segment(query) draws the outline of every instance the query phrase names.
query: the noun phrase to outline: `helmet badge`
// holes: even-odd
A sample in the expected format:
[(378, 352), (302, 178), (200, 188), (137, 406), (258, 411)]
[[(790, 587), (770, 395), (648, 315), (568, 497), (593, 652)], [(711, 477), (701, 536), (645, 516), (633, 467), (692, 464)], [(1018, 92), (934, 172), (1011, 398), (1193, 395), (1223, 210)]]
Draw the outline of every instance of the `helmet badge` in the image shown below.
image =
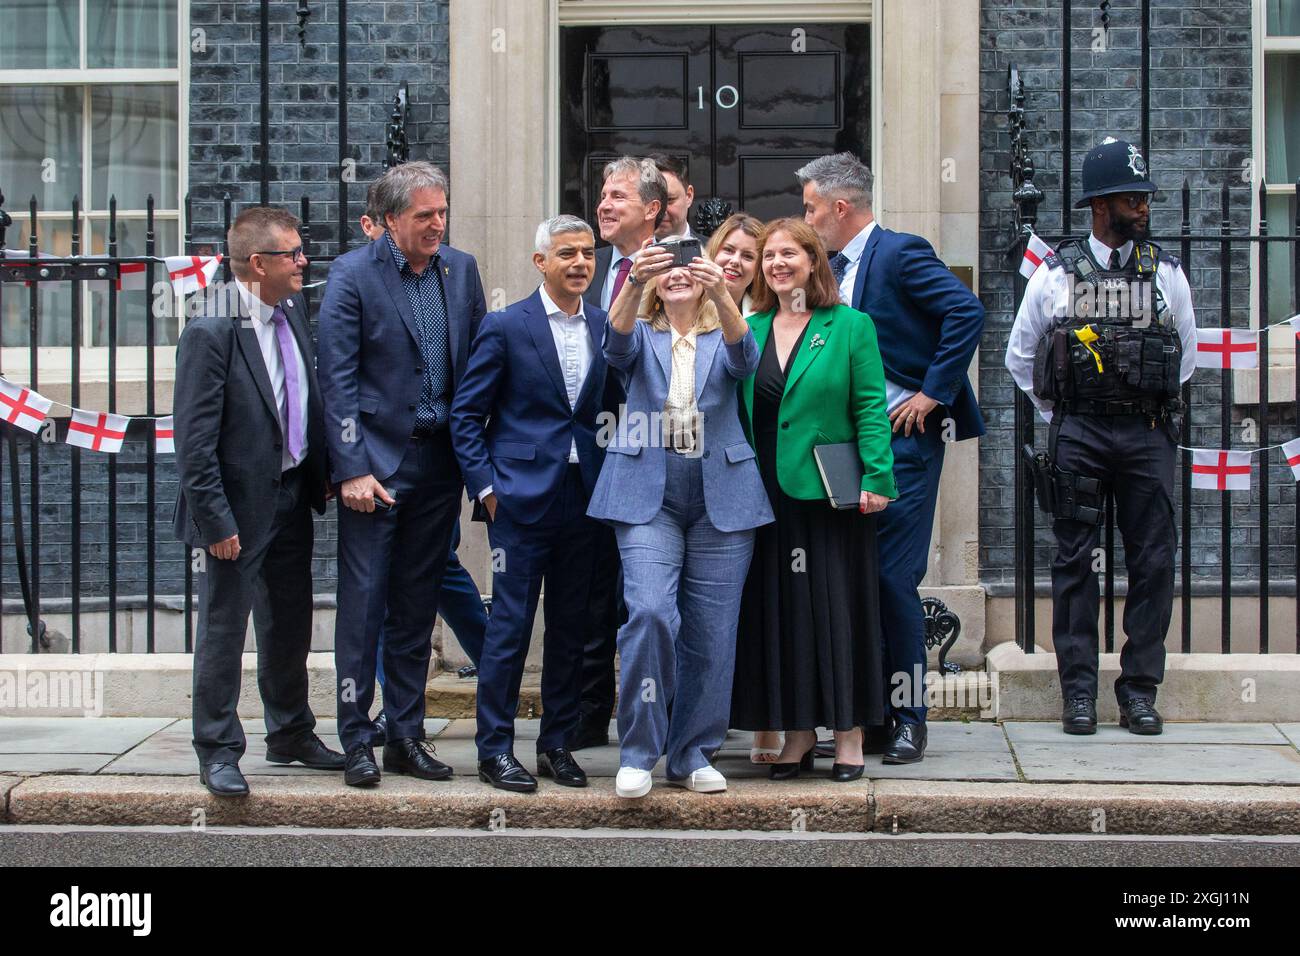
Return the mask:
[(1129, 154), (1128, 165), (1136, 177), (1137, 176), (1145, 177), (1148, 172), (1147, 166), (1143, 158), (1135, 145), (1130, 144), (1128, 152)]

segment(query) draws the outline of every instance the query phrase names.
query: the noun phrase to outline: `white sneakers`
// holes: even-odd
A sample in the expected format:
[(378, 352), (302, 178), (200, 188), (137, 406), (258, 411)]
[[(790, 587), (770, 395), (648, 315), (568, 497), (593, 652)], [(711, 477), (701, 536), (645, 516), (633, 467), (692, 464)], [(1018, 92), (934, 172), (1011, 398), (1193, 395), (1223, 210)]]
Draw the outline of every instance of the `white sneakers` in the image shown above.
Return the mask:
[(697, 793), (708, 793), (725, 791), (727, 787), (726, 779), (721, 773), (711, 766), (707, 766), (694, 771), (689, 777), (679, 780), (670, 780), (670, 784), (683, 787)]
[[(652, 779), (651, 772), (630, 767), (621, 767), (616, 777), (615, 786), (617, 796), (625, 798), (638, 798), (646, 796), (652, 788)], [(671, 785), (683, 787), (694, 792), (701, 793), (723, 792), (727, 789), (726, 779), (720, 772), (709, 765), (695, 771), (686, 778), (668, 781)]]
[(615, 784), (617, 796), (625, 798), (638, 798), (646, 796), (650, 792), (652, 785), (652, 777), (651, 772), (630, 767), (621, 767), (617, 774)]

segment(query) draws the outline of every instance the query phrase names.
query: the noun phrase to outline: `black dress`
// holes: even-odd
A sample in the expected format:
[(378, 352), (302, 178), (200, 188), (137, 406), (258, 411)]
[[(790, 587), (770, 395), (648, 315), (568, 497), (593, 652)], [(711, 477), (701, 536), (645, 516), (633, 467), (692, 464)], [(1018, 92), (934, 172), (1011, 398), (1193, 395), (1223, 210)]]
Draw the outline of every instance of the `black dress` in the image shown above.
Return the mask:
[[(818, 726), (846, 732), (854, 727), (883, 724), (884, 687), (879, 612), (876, 518), (853, 510), (834, 510), (826, 500), (806, 501), (790, 498), (778, 486), (776, 460), (778, 417), (788, 369), (780, 368), (772, 335), (768, 338), (755, 378), (752, 421), (758, 464), (777, 521), (757, 529), (754, 553), (741, 603), (730, 726), (747, 730), (810, 730)], [(803, 335), (789, 353), (798, 354)]]

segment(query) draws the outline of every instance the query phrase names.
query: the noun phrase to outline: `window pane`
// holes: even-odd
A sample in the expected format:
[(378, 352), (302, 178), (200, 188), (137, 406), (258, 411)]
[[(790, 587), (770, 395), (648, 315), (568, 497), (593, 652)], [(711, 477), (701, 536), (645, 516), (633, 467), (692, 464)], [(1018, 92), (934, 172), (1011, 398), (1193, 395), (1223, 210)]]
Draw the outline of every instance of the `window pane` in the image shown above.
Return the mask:
[(1293, 183), (1300, 178), (1300, 54), (1268, 54), (1265, 59), (1265, 134), (1266, 180), (1270, 183)]
[[(119, 345), (139, 346), (146, 343), (147, 311), (153, 304), (151, 289), (118, 292), (117, 341)], [(88, 284), (92, 314), (91, 344), (102, 347), (108, 343), (108, 292), (103, 284)], [(146, 220), (119, 217), (117, 224), (118, 256), (144, 256)], [(179, 324), (174, 312), (174, 295), (160, 296), (160, 315), (155, 317), (155, 345), (174, 345), (178, 338)], [(159, 257), (177, 254), (180, 248), (178, 221), (155, 219), (155, 255)], [(90, 224), (91, 240), (89, 252), (100, 255), (107, 252), (108, 220), (96, 220)], [(159, 262), (154, 269), (154, 284), (167, 282), (166, 267)]]
[(31, 196), (36, 195), (41, 211), (70, 211), (72, 198), (81, 192), (81, 139), (82, 87), (0, 87), (0, 185), (5, 191), (7, 209), (25, 209)]
[(177, 0), (87, 0), (87, 65), (92, 68), (174, 68), (177, 64), (176, 38), (177, 34)]
[[(0, 305), (1, 340), (4, 346), (28, 346), (30, 342), (30, 294), (32, 289), (37, 290), (39, 342), (41, 346), (69, 346), (71, 342), (71, 317), (72, 297), (69, 282), (41, 282), (30, 287), (15, 283), (3, 283), (3, 301)], [(42, 255), (65, 256), (71, 252), (71, 220), (42, 220), (38, 222), (38, 250)], [(20, 216), (12, 214), (15, 223), (6, 233), (6, 250), (27, 252), (30, 220), (26, 215)]]
[(1266, 0), (1267, 10), (1267, 35), (1272, 36), (1300, 36), (1300, 0)]
[[(1300, 308), (1295, 299), (1295, 247), (1290, 243), (1268, 243), (1268, 323), (1281, 321), (1295, 314)], [(1269, 195), (1266, 206), (1269, 235), (1294, 235), (1296, 228), (1296, 212), (1297, 196), (1293, 195)]]
[(116, 195), (119, 210), (145, 209), (148, 194), (153, 193), (160, 208), (176, 208), (178, 188), (178, 168), (177, 87), (172, 85), (94, 87), (91, 96), (91, 149), (92, 163), (91, 192), (94, 210), (107, 210), (110, 195)]
[(78, 68), (79, 64), (78, 48), (79, 20), (78, 0), (4, 0), (0, 5), (0, 69)]

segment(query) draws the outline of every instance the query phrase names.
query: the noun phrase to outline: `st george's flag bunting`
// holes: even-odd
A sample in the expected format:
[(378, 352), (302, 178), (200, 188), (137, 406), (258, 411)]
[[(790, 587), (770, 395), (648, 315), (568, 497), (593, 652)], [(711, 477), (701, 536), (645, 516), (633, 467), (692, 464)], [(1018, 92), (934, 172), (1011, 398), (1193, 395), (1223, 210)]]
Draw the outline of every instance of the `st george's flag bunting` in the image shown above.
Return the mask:
[(1233, 451), (1214, 449), (1194, 449), (1192, 455), (1192, 470), (1191, 481), (1192, 487), (1214, 490), (1249, 490), (1251, 481), (1251, 451)]
[(1243, 329), (1201, 328), (1196, 331), (1197, 340), (1196, 363), (1197, 368), (1234, 369), (1254, 369), (1258, 367), (1258, 355), (1259, 343), (1257, 329)]
[(37, 433), (45, 420), (53, 401), (0, 377), (0, 418), (33, 434)]
[(161, 453), (175, 453), (174, 434), (174, 416), (167, 416), (155, 420), (155, 432), (156, 452)]
[(182, 295), (207, 287), (211, 282), (221, 261), (221, 255), (211, 257), (191, 256), (168, 256), (165, 261), (169, 277), (177, 294)]
[(1300, 482), (1300, 437), (1280, 445), (1283, 453), (1291, 469), (1296, 480)]
[(89, 411), (73, 408), (66, 439), (66, 443), (95, 451), (113, 454), (121, 451), (130, 419), (124, 416), (101, 412)]
[(1032, 232), (1019, 269), (1020, 274), (1027, 279), (1031, 277), (1047, 256), (1054, 251), (1051, 246)]

